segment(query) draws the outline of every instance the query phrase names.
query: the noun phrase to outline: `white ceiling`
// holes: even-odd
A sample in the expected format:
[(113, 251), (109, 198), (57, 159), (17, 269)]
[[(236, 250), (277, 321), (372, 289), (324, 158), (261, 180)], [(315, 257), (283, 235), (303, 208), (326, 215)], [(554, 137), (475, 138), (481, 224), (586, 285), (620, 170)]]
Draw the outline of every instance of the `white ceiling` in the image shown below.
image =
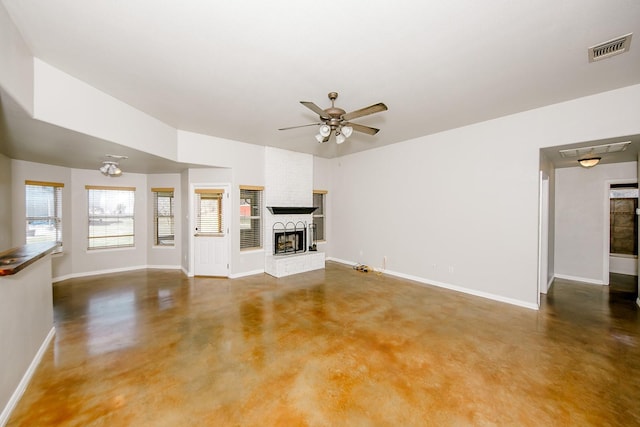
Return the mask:
[[(36, 57), (177, 128), (255, 144), (273, 146), (325, 157), (344, 155), (604, 91), (640, 83), (640, 2), (635, 0), (438, 1), (389, 0), (307, 2), (296, 0), (197, 1), (114, 0), (1, 0)], [(313, 126), (280, 132), (277, 128), (317, 122), (317, 116), (298, 102), (311, 100), (324, 109), (330, 105), (327, 92), (340, 92), (336, 105), (348, 111), (384, 101), (390, 110), (353, 121), (382, 129), (376, 137), (356, 133), (343, 145), (315, 143)], [(633, 31), (634, 35), (630, 51), (603, 61), (588, 63), (587, 47)], [(22, 133), (15, 131), (7, 144), (17, 153)]]

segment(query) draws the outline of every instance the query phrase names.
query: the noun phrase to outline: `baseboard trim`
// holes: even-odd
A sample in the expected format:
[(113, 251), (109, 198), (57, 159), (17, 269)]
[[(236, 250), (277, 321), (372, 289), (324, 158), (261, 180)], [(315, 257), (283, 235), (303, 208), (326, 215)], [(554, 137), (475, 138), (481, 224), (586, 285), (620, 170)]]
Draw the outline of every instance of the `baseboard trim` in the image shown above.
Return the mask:
[(43, 356), (55, 335), (55, 327), (52, 327), (37, 352), (23, 376), (21, 380), (11, 396), (5, 407), (0, 415), (0, 426), (4, 426), (9, 420), (10, 416), (24, 393), (31, 379), (40, 363)]
[(554, 278), (560, 279), (567, 280), (582, 282), (582, 283), (596, 285), (605, 286), (605, 284), (602, 280), (598, 280), (581, 277), (561, 274), (556, 274), (555, 273)]
[[(539, 310), (539, 306), (535, 304), (490, 293), (475, 290), (446, 283), (398, 272), (390, 270), (376, 269), (374, 270), (392, 276), (414, 281), (423, 286), (434, 286), (463, 293), (505, 303), (533, 310)], [(326, 259), (351, 266), (358, 264), (353, 262), (331, 257)]]
[(190, 273), (187, 269), (181, 266), (182, 272), (188, 277), (194, 277), (194, 274)]
[(147, 265), (146, 268), (151, 269), (161, 269), (180, 270), (182, 266), (178, 265)]
[(263, 269), (257, 269), (259, 270), (255, 270), (247, 272), (237, 273), (229, 275), (230, 280), (231, 279), (235, 279), (253, 275), (262, 274), (266, 271)]
[(107, 274), (131, 271), (139, 270), (144, 269), (174, 269), (179, 270), (183, 268), (178, 265), (142, 265), (140, 266), (135, 266), (112, 269), (100, 270), (85, 272), (74, 273), (62, 276), (52, 278), (53, 283), (75, 278), (87, 277), (97, 275)]
[(350, 261), (343, 260), (338, 258), (331, 257), (327, 257), (326, 260), (327, 261), (332, 261), (343, 264), (351, 266), (357, 265), (358, 264)]

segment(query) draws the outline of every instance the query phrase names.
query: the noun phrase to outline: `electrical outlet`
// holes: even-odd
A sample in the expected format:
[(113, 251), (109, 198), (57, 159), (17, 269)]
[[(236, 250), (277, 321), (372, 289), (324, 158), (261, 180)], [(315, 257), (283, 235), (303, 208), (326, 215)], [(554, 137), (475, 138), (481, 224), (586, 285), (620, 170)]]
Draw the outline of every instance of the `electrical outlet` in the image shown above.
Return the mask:
[(449, 273), (454, 273), (454, 268), (453, 266), (449, 266)]

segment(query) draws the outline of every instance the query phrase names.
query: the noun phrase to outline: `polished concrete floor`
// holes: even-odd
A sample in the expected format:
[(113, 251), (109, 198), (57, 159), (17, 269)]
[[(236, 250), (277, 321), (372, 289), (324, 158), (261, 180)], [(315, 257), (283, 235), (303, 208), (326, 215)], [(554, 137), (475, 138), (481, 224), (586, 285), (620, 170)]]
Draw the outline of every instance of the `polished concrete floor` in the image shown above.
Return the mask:
[(56, 336), (8, 424), (14, 426), (423, 426), (509, 425), (520, 426), (640, 426), (640, 314), (634, 300), (611, 293), (607, 287), (557, 281), (536, 311), (372, 273), (363, 273), (329, 262), (327, 269), (279, 279), (262, 274), (240, 279), (187, 278), (177, 271), (149, 270), (70, 280), (54, 285)]

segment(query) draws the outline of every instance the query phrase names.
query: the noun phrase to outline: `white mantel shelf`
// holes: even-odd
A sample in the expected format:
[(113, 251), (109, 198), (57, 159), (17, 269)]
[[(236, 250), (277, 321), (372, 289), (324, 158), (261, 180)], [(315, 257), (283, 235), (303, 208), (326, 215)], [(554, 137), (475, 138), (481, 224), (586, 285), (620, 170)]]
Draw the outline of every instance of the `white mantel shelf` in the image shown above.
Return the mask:
[(291, 255), (277, 256), (267, 256), (265, 260), (265, 272), (270, 275), (278, 278), (314, 270), (325, 268), (325, 252), (314, 252), (310, 251), (304, 253)]

